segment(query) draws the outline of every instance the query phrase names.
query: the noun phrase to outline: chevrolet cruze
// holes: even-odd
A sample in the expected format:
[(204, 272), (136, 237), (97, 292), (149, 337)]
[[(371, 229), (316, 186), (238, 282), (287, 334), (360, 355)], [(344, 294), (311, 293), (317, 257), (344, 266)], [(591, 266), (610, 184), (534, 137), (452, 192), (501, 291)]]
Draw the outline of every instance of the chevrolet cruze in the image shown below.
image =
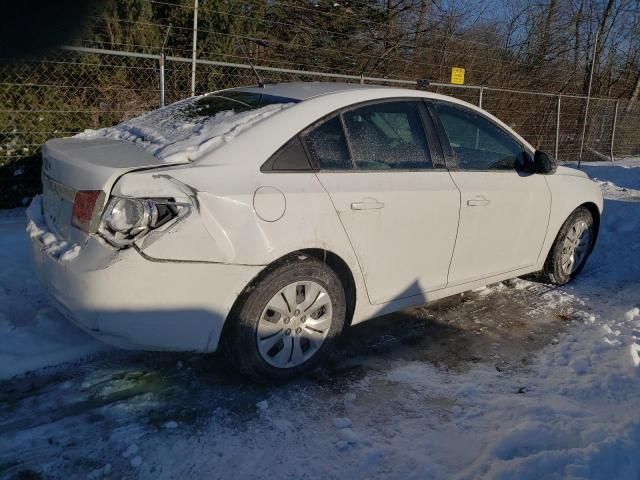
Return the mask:
[(290, 83), (231, 89), (187, 99), (110, 128), (85, 132), (72, 138), (49, 140), (43, 148), (43, 192), (27, 210), (35, 270), (55, 304), (78, 326), (103, 341), (123, 348), (211, 352), (223, 346), (241, 371), (259, 381), (284, 380), (315, 366), (331, 349), (344, 327), (378, 316), (499, 281), (536, 272), (545, 281), (562, 285), (579, 274), (596, 242), (603, 204), (600, 188), (581, 171), (558, 166), (493, 115), (457, 99), (423, 91), (336, 83)]

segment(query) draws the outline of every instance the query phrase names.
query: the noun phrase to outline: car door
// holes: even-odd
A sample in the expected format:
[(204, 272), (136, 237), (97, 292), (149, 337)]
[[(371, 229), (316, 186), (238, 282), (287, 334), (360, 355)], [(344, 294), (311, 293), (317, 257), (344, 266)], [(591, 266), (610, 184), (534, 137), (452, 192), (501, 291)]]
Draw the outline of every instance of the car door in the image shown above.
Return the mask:
[(459, 193), (444, 165), (441, 154), (432, 147), (439, 146), (435, 132), (425, 128), (430, 120), (422, 101), (395, 99), (364, 104), (341, 111), (305, 132), (302, 137), (308, 152), (317, 169), (317, 177), (328, 193), (355, 252), (363, 274), (370, 303), (377, 304), (445, 287), (455, 240), (459, 209)]
[(538, 260), (545, 237), (551, 208), (551, 193), (543, 176), (524, 172), (522, 167), (530, 158), (519, 141), (505, 129), (485, 115), (464, 106), (442, 101), (429, 102), (429, 110), (440, 133), (447, 162), (451, 162), (451, 176), (461, 193), (460, 223), (447, 284), (453, 286), (535, 265)]

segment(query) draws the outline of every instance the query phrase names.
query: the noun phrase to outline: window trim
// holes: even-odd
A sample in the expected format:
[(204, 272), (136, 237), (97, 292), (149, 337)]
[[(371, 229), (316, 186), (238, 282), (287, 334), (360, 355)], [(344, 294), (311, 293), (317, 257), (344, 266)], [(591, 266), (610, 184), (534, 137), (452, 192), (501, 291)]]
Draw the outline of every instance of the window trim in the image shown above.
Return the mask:
[(520, 147), (523, 156), (530, 155), (523, 143), (510, 132), (483, 113), (454, 102), (438, 99), (425, 99), (424, 102), (437, 132), (441, 144), (447, 167), (450, 171), (473, 172), (499, 172), (510, 173), (515, 172), (522, 173), (524, 169), (515, 167), (511, 169), (461, 169), (458, 162), (443, 125), (433, 104), (439, 103), (466, 111), (481, 117), (504, 133)]
[[(418, 172), (447, 171), (444, 155), (441, 148), (440, 141), (434, 141), (438, 136), (424, 103), (424, 97), (388, 97), (390, 98), (372, 99), (342, 107), (322, 117), (306, 127), (298, 133), (314, 171), (326, 173), (367, 173)], [(418, 111), (433, 167), (427, 168), (385, 169), (358, 169), (354, 163), (350, 143), (343, 117), (344, 113), (369, 105), (373, 105), (403, 101), (417, 103)], [(304, 141), (305, 134), (324, 123), (331, 120), (337, 116), (340, 118), (343, 133), (353, 168), (349, 169), (324, 169), (320, 167)]]
[[(347, 134), (347, 130), (346, 123), (344, 117), (344, 111), (340, 111), (337, 116), (339, 119), (342, 131), (347, 149), (347, 152), (349, 156), (349, 160), (352, 166), (351, 170), (358, 170), (355, 162), (353, 156), (353, 149), (350, 136)], [(338, 168), (333, 170), (339, 170)]]

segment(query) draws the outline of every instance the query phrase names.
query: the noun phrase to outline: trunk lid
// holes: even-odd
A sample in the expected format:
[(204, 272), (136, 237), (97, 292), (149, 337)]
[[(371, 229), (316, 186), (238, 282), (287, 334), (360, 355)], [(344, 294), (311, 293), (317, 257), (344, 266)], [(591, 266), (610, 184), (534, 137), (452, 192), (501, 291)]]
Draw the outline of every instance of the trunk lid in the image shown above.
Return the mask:
[(71, 223), (75, 193), (80, 190), (102, 190), (106, 199), (115, 181), (125, 173), (136, 170), (187, 163), (187, 160), (168, 163), (157, 158), (131, 143), (107, 138), (84, 139), (79, 138), (50, 139), (43, 147), (43, 167), (42, 171), (43, 189), (43, 215), (49, 228), (66, 240), (76, 241), (78, 235), (82, 233), (73, 228)]
[(43, 150), (43, 174), (55, 181), (75, 190), (101, 190), (108, 192), (115, 181), (123, 174), (133, 170), (172, 165), (190, 162), (185, 158), (178, 161), (166, 162), (139, 148), (132, 143), (124, 141), (105, 138), (84, 139), (80, 138), (52, 139), (45, 143)]

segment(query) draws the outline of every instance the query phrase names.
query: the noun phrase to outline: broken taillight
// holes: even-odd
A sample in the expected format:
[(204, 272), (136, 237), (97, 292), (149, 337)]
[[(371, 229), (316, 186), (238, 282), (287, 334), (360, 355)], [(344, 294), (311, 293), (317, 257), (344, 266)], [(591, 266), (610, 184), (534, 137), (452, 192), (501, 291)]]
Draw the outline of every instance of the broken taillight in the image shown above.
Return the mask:
[(132, 244), (138, 239), (146, 235), (151, 231), (163, 226), (175, 219), (180, 220), (190, 213), (190, 205), (185, 203), (177, 202), (172, 198), (133, 198), (112, 196), (102, 214), (98, 232), (111, 245), (120, 248), (124, 248)]
[(72, 225), (86, 232), (93, 232), (97, 231), (99, 220), (97, 209), (102, 207), (104, 199), (104, 192), (100, 190), (89, 190), (87, 191), (78, 191), (75, 196), (74, 201), (72, 219)]

